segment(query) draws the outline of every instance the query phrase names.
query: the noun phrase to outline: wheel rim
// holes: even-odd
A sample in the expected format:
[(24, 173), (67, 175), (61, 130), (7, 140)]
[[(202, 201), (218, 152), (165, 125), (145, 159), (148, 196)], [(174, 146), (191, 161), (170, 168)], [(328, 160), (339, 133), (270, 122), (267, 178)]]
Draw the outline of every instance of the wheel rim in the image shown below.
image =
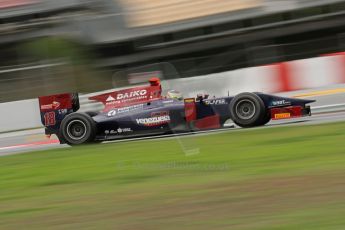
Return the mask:
[(239, 118), (244, 120), (248, 120), (254, 117), (256, 112), (256, 108), (254, 103), (252, 101), (245, 99), (247, 100), (241, 100), (238, 104), (237, 102), (236, 109), (236, 114)]
[(79, 120), (74, 120), (69, 123), (67, 127), (67, 134), (71, 139), (75, 140), (79, 140), (83, 139), (86, 136), (87, 130), (86, 124), (83, 121)]

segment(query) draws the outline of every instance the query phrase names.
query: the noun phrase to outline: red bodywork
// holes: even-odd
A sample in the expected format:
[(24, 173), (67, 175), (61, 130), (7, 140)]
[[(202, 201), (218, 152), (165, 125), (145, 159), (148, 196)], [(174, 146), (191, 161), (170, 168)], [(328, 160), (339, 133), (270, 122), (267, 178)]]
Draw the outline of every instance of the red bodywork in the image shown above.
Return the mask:
[(197, 119), (197, 113), (196, 109), (195, 100), (194, 98), (184, 99), (185, 109), (185, 113), (186, 121), (189, 122), (193, 121)]
[(219, 115), (215, 114), (217, 115), (210, 116), (200, 119), (199, 119), (194, 122), (194, 126), (198, 129), (202, 130), (207, 129), (216, 129), (221, 128), (220, 119)]
[(60, 109), (71, 109), (73, 105), (72, 103), (72, 99), (73, 95), (71, 94), (61, 94), (57, 95), (45, 96), (39, 97), (40, 112), (41, 111), (42, 112), (52, 111)]
[(94, 100), (103, 103), (105, 107), (103, 112), (107, 112), (115, 108), (117, 108), (129, 106), (142, 103), (148, 103), (152, 101), (162, 99), (161, 95), (162, 89), (159, 80), (160, 79), (154, 78), (150, 80), (150, 86), (144, 86), (132, 88), (116, 91), (95, 96), (89, 98), (90, 100)]
[(57, 125), (61, 122), (65, 115), (67, 115), (71, 110), (76, 112), (79, 108), (79, 103), (78, 96), (77, 94), (73, 94), (65, 93), (66, 94), (62, 94), (46, 96), (39, 97), (39, 105), (41, 114), (41, 118), (42, 124), (46, 127), (53, 127)]
[(194, 98), (184, 99), (185, 107), (185, 113), (186, 121), (190, 123), (193, 123), (194, 127), (200, 130), (211, 129), (216, 129), (221, 127), (219, 115), (215, 115), (206, 117), (201, 119), (197, 119), (197, 111), (196, 107), (195, 100)]
[(272, 120), (277, 120), (295, 118), (302, 117), (303, 115), (303, 107), (301, 106), (289, 106), (291, 107), (274, 108), (270, 110)]

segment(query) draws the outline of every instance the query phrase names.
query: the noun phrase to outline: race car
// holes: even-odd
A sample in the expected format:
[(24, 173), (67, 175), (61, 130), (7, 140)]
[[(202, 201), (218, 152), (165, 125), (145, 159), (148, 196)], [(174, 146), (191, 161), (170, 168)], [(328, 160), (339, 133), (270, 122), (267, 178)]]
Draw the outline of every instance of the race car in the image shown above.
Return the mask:
[(70, 93), (39, 97), (39, 103), (42, 121), (47, 135), (56, 134), (61, 143), (66, 143), (70, 145), (76, 145), (88, 143), (95, 143), (110, 140), (141, 136), (156, 135), (177, 132), (187, 132), (222, 128), (227, 120), (231, 119), (238, 126), (246, 128), (262, 126), (273, 120), (294, 118), (312, 115), (309, 104), (315, 101), (309, 100), (282, 97), (261, 93), (250, 93), (246, 92), (235, 96), (217, 97), (210, 98), (206, 95), (198, 95), (194, 98), (185, 98), (177, 91), (170, 91), (166, 96), (162, 96), (162, 87), (158, 78), (152, 78), (147, 85), (110, 92), (88, 98), (101, 103), (105, 106), (102, 111), (78, 112), (80, 108), (78, 93)]

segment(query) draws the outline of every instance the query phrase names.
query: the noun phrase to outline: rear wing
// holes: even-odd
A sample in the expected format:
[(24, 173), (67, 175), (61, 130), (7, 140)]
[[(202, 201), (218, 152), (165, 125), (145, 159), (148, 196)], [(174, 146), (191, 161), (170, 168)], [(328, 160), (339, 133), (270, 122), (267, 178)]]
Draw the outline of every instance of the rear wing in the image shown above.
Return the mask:
[(78, 111), (80, 107), (78, 93), (66, 93), (64, 94), (60, 94), (47, 96), (43, 96), (39, 97), (39, 104), (41, 119), (42, 124), (46, 127), (46, 134), (57, 134), (59, 130), (61, 123), (65, 116), (71, 113)]

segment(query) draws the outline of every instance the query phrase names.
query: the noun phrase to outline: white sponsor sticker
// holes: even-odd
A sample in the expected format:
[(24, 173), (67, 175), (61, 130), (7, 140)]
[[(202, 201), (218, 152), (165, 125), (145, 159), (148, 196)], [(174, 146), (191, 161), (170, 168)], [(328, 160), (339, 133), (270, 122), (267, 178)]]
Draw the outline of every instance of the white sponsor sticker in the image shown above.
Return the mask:
[(118, 128), (117, 131), (118, 134), (130, 132), (132, 132), (131, 128)]
[(272, 104), (274, 106), (288, 105), (291, 104), (291, 103), (285, 100), (282, 100), (278, 101), (273, 101)]
[(107, 135), (111, 134), (110, 135), (122, 134), (130, 132), (132, 132), (134, 131), (130, 128), (119, 128), (115, 130), (105, 130), (105, 134)]
[(143, 109), (144, 104), (139, 104), (137, 105), (129, 106), (121, 108), (116, 109), (109, 111), (107, 115), (109, 116), (107, 117), (117, 116), (115, 115), (131, 112), (137, 110)]
[(58, 113), (62, 115), (67, 114), (68, 110), (66, 109), (60, 109), (59, 111), (58, 109)]
[(117, 111), (116, 110), (113, 110), (109, 111), (107, 115), (109, 116), (107, 117), (111, 117), (116, 115), (117, 113)]
[(137, 124), (141, 125), (150, 126), (156, 126), (169, 123), (171, 120), (169, 115), (163, 115), (165, 116), (160, 116), (148, 118), (136, 119)]
[(215, 99), (211, 100), (206, 100), (205, 103), (207, 105), (219, 105), (226, 104), (226, 100), (224, 99)]
[(174, 100), (169, 100), (167, 101), (163, 101), (164, 104), (174, 103)]

